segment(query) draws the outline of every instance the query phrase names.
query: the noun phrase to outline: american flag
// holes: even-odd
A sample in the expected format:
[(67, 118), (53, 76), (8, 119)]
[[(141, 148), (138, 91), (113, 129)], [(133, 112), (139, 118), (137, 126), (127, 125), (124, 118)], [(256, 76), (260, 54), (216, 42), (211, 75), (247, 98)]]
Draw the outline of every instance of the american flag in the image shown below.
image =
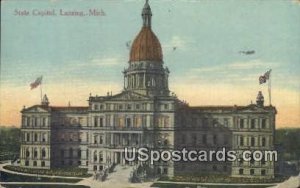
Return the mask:
[(268, 71), (263, 75), (259, 77), (259, 84), (267, 83), (265, 82), (268, 80), (269, 80), (271, 72), (271, 69)]
[(42, 83), (42, 78), (44, 77), (41, 76), (39, 77), (35, 80), (35, 81), (30, 84), (31, 89), (33, 89), (37, 87)]

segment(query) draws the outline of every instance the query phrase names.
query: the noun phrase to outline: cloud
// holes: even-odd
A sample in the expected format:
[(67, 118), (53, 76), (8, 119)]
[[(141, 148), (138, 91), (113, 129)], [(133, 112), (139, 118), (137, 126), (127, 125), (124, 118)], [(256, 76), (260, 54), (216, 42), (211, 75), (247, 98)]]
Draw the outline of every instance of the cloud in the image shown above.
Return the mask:
[(241, 62), (233, 62), (225, 65), (221, 65), (210, 67), (208, 67), (193, 69), (190, 71), (201, 73), (208, 73), (212, 72), (221, 73), (219, 72), (228, 73), (232, 73), (232, 71), (237, 70), (247, 70), (260, 69), (265, 70), (263, 69), (273, 68), (277, 67), (277, 64), (272, 62), (267, 62), (257, 59), (255, 60), (253, 60)]
[(181, 49), (183, 49), (187, 47), (187, 39), (176, 35), (174, 36), (172, 36), (171, 40), (170, 40), (164, 44), (163, 43), (163, 48), (171, 48), (173, 49), (175, 47)]

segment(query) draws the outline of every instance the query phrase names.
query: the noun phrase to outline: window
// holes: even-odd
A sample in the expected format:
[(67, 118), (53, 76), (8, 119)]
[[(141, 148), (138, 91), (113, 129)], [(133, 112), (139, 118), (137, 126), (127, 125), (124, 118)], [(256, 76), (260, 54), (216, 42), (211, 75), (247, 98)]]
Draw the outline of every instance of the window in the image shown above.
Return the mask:
[(123, 109), (123, 105), (121, 104), (118, 106), (119, 110), (122, 110)]
[(100, 151), (99, 156), (100, 162), (103, 162), (103, 153), (101, 152)]
[(80, 159), (81, 155), (81, 151), (82, 150), (78, 149), (77, 154), (77, 155)]
[(264, 170), (261, 170), (261, 175), (264, 175), (262, 176), (266, 175), (266, 170), (262, 169)]
[(81, 165), (81, 161), (78, 161), (77, 164), (80, 165)]
[(97, 144), (98, 142), (98, 136), (94, 136), (94, 144)]
[(42, 167), (45, 167), (45, 161), (42, 161), (41, 164)]
[(250, 169), (250, 175), (254, 175), (254, 169)]
[(104, 122), (103, 124), (104, 120), (103, 122), (103, 117), (100, 117), (100, 127), (103, 127)]
[(202, 139), (202, 143), (205, 144), (207, 144), (207, 135), (203, 135)]
[(102, 103), (100, 106), (101, 111), (102, 110), (104, 109), (104, 105)]
[(213, 119), (213, 126), (216, 127), (218, 126), (218, 120), (217, 119)]
[(71, 147), (69, 150), (69, 157), (73, 157), (73, 149)]
[(127, 104), (127, 109), (130, 110), (131, 110), (132, 106), (131, 108), (131, 104)]
[(244, 119), (240, 119), (240, 128), (243, 129), (244, 127)]
[(265, 165), (266, 163), (266, 161), (265, 160), (261, 160), (261, 165)]
[(251, 137), (251, 146), (255, 146), (255, 138), (253, 137)]
[(42, 142), (46, 142), (46, 135), (45, 132), (42, 136)]
[(229, 123), (228, 119), (226, 117), (224, 120), (224, 127), (228, 127)]
[(195, 145), (197, 144), (197, 135), (196, 134), (192, 134), (192, 144)]
[(38, 140), (38, 136), (36, 132), (34, 135), (34, 141), (37, 142)]
[(42, 157), (45, 158), (46, 156), (46, 152), (44, 148), (42, 150)]
[(26, 135), (26, 138), (27, 136), (26, 141), (28, 141), (29, 143), (30, 139), (30, 134), (28, 132)]
[(217, 135), (213, 135), (213, 144), (216, 145), (217, 143)]
[(255, 119), (251, 119), (251, 129), (255, 129)]
[(98, 166), (94, 165), (93, 170), (96, 171), (97, 171), (97, 167)]
[(126, 127), (129, 127), (127, 128), (131, 127), (131, 118), (126, 118)]
[(217, 171), (217, 166), (214, 165), (213, 167), (213, 171)]
[(181, 143), (184, 144), (185, 144), (186, 140), (186, 138), (184, 134), (181, 136)]
[(167, 110), (169, 109), (169, 105), (168, 104), (164, 104), (164, 109)]
[(37, 161), (33, 161), (33, 166), (37, 166)]
[(98, 159), (96, 151), (94, 153), (94, 162), (97, 162)]
[(262, 139), (262, 146), (265, 147), (266, 145), (266, 138), (264, 136)]
[(244, 171), (243, 169), (239, 169), (239, 175), (243, 175)]
[(26, 157), (29, 157), (30, 155), (29, 149), (27, 149), (26, 152)]
[(139, 110), (140, 109), (140, 105), (138, 104), (136, 104), (136, 109)]
[(262, 119), (262, 124), (261, 125), (262, 129), (265, 129), (266, 127), (266, 119)]
[(27, 126), (30, 126), (30, 119), (31, 118), (27, 117), (27, 124), (26, 122)]
[(94, 117), (94, 127), (98, 127), (98, 117)]
[(26, 160), (25, 162), (25, 166), (29, 166), (29, 161)]
[(163, 169), (163, 174), (166, 175), (168, 174), (168, 169), (166, 168)]
[(240, 136), (240, 146), (244, 146), (244, 140), (243, 136)]
[(37, 158), (38, 154), (37, 149), (34, 149), (34, 158)]
[(37, 126), (38, 124), (38, 118), (36, 116), (34, 119), (34, 126)]
[(96, 103), (94, 106), (94, 110), (98, 110), (98, 105)]
[(100, 136), (100, 144), (103, 144), (103, 136)]

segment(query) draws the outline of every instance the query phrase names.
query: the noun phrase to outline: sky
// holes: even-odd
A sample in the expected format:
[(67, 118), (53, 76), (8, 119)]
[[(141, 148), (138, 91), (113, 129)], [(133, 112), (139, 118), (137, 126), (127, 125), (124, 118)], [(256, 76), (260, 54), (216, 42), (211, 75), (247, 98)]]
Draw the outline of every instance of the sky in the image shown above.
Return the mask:
[[(211, 105), (247, 105), (255, 101), (257, 93), (261, 90), (265, 97), (265, 104), (269, 105), (268, 84), (258, 85), (258, 77), (271, 68), (272, 103), (277, 109), (276, 127), (300, 127), (300, 2), (296, 0), (253, 0), (249, 1), (227, 0), (149, 0), (153, 15), (152, 20), (152, 28), (162, 44), (164, 65), (168, 67), (171, 73), (169, 78), (170, 88), (180, 99), (185, 100), (192, 106)], [(22, 1), (13, 0), (3, 0), (1, 4), (1, 53), (0, 98), (0, 125), (7, 126), (20, 126), (21, 115), (20, 111), (24, 106), (28, 107), (40, 103), (40, 88), (30, 90), (29, 84), (43, 74), (42, 92), (47, 94), (51, 105), (61, 105), (86, 106), (89, 95), (106, 95), (107, 91), (112, 91), (114, 95), (122, 90), (123, 78), (122, 71), (128, 64), (129, 50), (126, 46), (126, 42), (132, 42), (142, 27), (141, 11), (145, 1), (139, 0), (29, 0)], [(62, 16), (59, 12), (82, 11), (87, 14), (90, 9), (105, 12), (103, 16)], [(39, 16), (32, 13), (55, 10), (56, 16)], [(246, 55), (239, 51), (254, 51), (254, 54)], [(28, 16), (15, 14), (24, 11), (30, 12)]]

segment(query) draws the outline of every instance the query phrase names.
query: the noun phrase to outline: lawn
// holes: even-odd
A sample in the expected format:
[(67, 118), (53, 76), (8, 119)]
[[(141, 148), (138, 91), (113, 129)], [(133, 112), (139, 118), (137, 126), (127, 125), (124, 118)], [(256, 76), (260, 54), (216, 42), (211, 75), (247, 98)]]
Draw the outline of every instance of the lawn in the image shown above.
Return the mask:
[(26, 168), (17, 166), (13, 166), (9, 165), (8, 166), (4, 166), (3, 168), (8, 170), (25, 173), (33, 174), (46, 175), (55, 176), (59, 176), (78, 177), (89, 177), (92, 176), (87, 173), (87, 169), (77, 168), (66, 168), (48, 169), (38, 169)]
[(40, 177), (36, 176), (37, 177), (32, 176), (28, 176), (13, 174), (1, 171), (0, 174), (1, 172), (0, 180), (3, 182), (55, 182), (72, 183), (76, 183), (82, 180), (83, 179), (77, 178), (79, 179), (75, 179), (57, 178)]

